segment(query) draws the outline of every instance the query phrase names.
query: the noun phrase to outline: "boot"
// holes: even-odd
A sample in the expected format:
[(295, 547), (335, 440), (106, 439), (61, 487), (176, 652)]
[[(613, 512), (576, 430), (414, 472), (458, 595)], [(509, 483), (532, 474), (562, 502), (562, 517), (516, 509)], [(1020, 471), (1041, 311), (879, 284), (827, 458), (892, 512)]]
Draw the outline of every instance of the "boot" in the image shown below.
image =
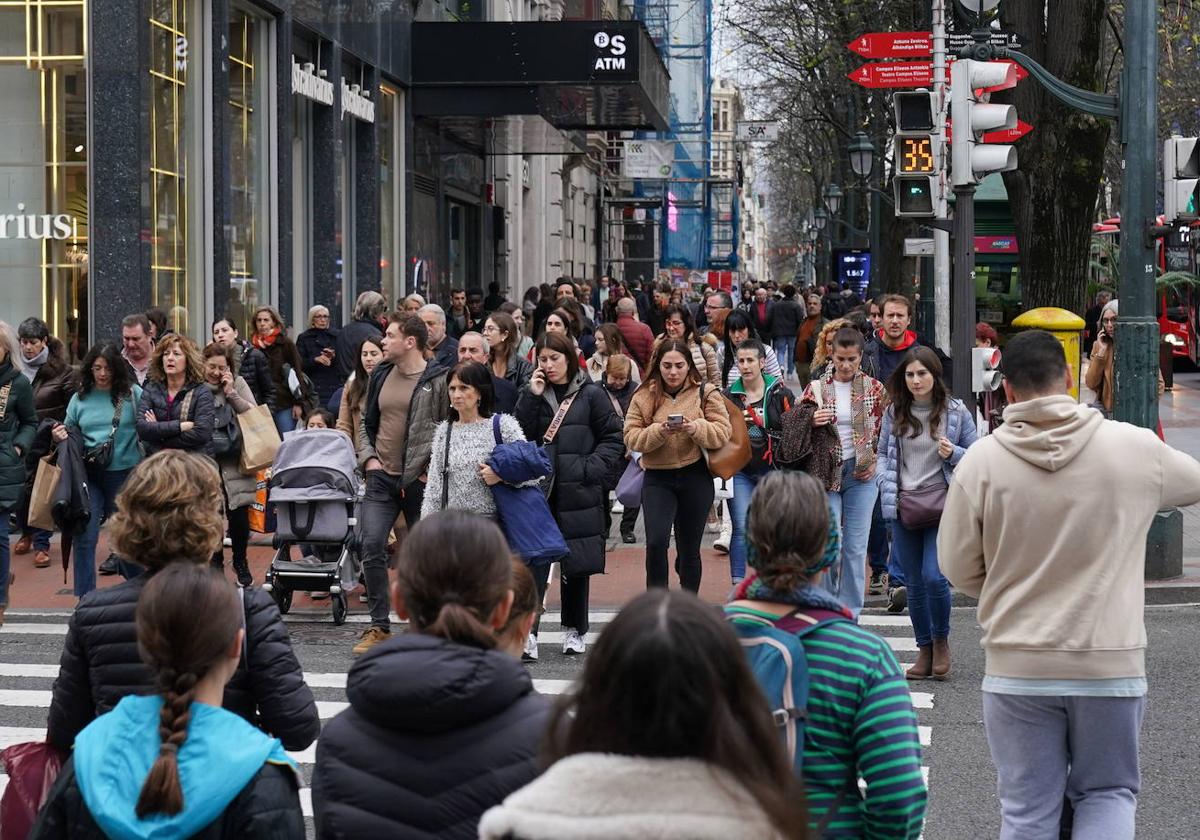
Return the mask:
[(248, 562), (246, 558), (239, 559), (235, 557), (232, 562), (233, 569), (237, 579), (238, 584), (243, 587), (248, 587), (252, 585), (253, 579), (248, 566)]
[(932, 648), (932, 666), (931, 670), (933, 679), (941, 681), (949, 678), (951, 667), (950, 650), (947, 638), (934, 638)]
[(933, 660), (933, 646), (920, 646), (916, 663), (905, 672), (906, 679), (911, 680), (920, 680), (929, 679), (933, 674), (932, 666)]

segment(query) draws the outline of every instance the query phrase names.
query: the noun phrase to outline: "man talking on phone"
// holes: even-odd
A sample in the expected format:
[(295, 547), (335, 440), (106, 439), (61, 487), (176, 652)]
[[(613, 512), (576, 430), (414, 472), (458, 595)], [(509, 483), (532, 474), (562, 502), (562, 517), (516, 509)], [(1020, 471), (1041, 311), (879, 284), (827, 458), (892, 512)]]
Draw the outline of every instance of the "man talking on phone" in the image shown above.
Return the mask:
[(357, 656), (390, 636), (387, 548), (388, 535), (398, 514), (403, 512), (409, 528), (419, 519), (435, 425), (446, 417), (449, 407), (445, 369), (424, 357), (429, 332), (419, 316), (392, 313), (383, 340), (383, 359), (371, 375), (358, 436), (359, 461), (366, 473), (366, 494), (362, 508), (363, 530), (363, 565), (371, 623), (354, 649)]

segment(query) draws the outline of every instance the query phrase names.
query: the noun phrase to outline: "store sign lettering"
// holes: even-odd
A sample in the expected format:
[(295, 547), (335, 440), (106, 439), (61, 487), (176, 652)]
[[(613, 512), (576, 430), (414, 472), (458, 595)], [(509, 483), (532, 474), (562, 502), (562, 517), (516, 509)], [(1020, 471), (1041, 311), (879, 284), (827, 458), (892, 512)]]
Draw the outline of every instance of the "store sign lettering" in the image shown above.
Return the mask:
[(317, 75), (314, 63), (299, 64), (293, 56), (292, 67), (292, 93), (299, 95), (324, 105), (332, 106), (334, 98), (334, 88), (332, 83)]
[(358, 84), (348, 85), (343, 77), (341, 84), (341, 110), (343, 119), (347, 113), (359, 120), (370, 123), (375, 123), (375, 104), (362, 89)]
[(625, 54), (627, 51), (626, 38), (622, 35), (611, 36), (605, 32), (601, 31), (596, 33), (593, 38), (594, 45), (601, 50), (607, 50), (610, 55), (601, 55), (595, 59), (593, 70), (626, 70), (626, 64)]
[(25, 204), (17, 204), (18, 214), (0, 214), (0, 240), (12, 239), (21, 240), (67, 240), (78, 237), (76, 219), (68, 214), (58, 214), (24, 215)]
[(179, 35), (175, 41), (175, 67), (178, 72), (183, 72), (187, 70), (188, 47), (188, 41), (185, 36)]

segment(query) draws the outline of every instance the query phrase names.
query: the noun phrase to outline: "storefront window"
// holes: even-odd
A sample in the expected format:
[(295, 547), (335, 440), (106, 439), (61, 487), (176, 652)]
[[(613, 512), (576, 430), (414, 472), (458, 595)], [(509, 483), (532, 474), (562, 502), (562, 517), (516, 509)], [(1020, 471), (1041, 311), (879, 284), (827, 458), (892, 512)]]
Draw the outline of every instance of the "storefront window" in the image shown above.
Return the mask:
[(14, 324), (33, 314), (45, 319), (75, 360), (85, 352), (88, 339), (88, 311), (87, 88), (84, 32), (86, 13), (84, 1), (60, 0), (52, 5), (0, 1), (0, 99), (5, 105), (0, 125), (0, 286), (3, 290), (0, 317)]
[(270, 229), (267, 212), (271, 153), (268, 146), (269, 94), (268, 21), (235, 7), (230, 13), (229, 32), (229, 82), (230, 216), (225, 231), (229, 260), (229, 290), (226, 314), (244, 335), (249, 335), (252, 310), (259, 300), (270, 299)]
[(379, 111), (378, 135), (380, 168), (380, 263), (381, 291), (390, 304), (396, 305), (404, 296), (404, 280), (401, 247), (403, 209), (401, 199), (403, 192), (400, 182), (402, 167), (402, 157), (398, 138), (401, 114), (399, 109), (400, 97), (395, 89), (382, 85), (381, 90), (381, 107)]
[(203, 228), (199, 204), (202, 187), (203, 154), (197, 154), (192, 146), (199, 142), (199, 129), (203, 116), (199, 57), (204, 53), (198, 35), (201, 28), (189, 0), (150, 0), (150, 42), (149, 91), (150, 159), (149, 170), (152, 304), (166, 311), (174, 329), (186, 334), (199, 325), (190, 323), (189, 307), (199, 310), (203, 285)]
[(478, 273), (479, 211), (478, 206), (448, 200), (446, 205), (448, 216), (448, 260), (450, 271), (450, 288), (466, 288), (479, 286)]

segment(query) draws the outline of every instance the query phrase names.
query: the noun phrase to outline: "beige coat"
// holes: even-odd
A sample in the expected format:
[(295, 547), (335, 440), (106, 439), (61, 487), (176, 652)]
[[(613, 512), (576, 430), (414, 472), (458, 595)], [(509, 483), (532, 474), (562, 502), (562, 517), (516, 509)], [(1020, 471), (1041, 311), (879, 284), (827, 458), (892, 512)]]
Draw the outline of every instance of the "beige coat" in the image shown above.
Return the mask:
[[(694, 463), (702, 457), (701, 448), (710, 450), (719, 449), (730, 439), (732, 429), (724, 399), (719, 388), (705, 385), (703, 412), (700, 405), (700, 386), (689, 383), (674, 397), (659, 394), (657, 381), (643, 384), (633, 395), (625, 421), (624, 438), (627, 449), (643, 454), (641, 463), (644, 469), (677, 469)], [(696, 427), (692, 435), (681, 432), (666, 434), (661, 427), (673, 413), (695, 422)]]
[[(251, 505), (255, 501), (256, 491), (256, 476), (242, 474), (238, 455), (227, 455), (217, 459), (228, 502), (229, 509), (233, 510)], [(234, 380), (235, 394), (227, 399), (237, 414), (245, 413), (256, 405), (256, 401), (246, 381), (238, 375)], [(210, 390), (213, 394), (214, 411), (225, 405), (227, 398), (222, 389), (210, 386)]]

